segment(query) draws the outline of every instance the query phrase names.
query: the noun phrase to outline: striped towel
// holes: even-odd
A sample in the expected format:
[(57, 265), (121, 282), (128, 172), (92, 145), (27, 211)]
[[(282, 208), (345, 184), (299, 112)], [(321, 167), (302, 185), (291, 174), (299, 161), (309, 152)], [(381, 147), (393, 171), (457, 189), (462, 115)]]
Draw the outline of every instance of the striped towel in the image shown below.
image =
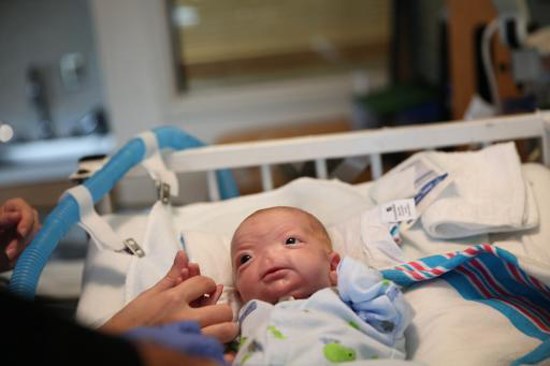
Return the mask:
[(449, 283), (464, 299), (478, 302), (491, 307), (506, 317), (514, 327), (527, 336), (541, 340), (539, 346), (514, 361), (512, 365), (531, 364), (550, 358), (550, 267), (533, 266), (533, 262), (523, 261), (506, 250), (487, 244), (481, 244), (460, 251), (430, 256), (414, 261), (402, 264), (382, 271), (384, 277), (406, 288), (436, 279), (442, 279)]

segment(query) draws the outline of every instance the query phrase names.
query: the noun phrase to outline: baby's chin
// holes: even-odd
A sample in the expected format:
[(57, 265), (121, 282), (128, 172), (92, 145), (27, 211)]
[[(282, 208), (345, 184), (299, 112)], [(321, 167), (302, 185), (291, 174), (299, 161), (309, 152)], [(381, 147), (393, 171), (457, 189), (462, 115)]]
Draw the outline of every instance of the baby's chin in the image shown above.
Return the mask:
[(258, 299), (272, 304), (275, 304), (281, 301), (289, 300), (292, 299), (296, 299), (294, 300), (309, 298), (313, 293), (310, 291), (303, 289), (292, 289), (294, 290), (280, 291), (272, 291), (268, 293), (258, 296)]
[(319, 286), (314, 286), (301, 280), (298, 280), (290, 276), (285, 277), (267, 284), (262, 284), (255, 289), (255, 291), (247, 294), (243, 294), (242, 298), (244, 302), (255, 299), (267, 302), (273, 304), (275, 304), (282, 300), (288, 300), (289, 298), (302, 299), (308, 298), (315, 292), (320, 289)]

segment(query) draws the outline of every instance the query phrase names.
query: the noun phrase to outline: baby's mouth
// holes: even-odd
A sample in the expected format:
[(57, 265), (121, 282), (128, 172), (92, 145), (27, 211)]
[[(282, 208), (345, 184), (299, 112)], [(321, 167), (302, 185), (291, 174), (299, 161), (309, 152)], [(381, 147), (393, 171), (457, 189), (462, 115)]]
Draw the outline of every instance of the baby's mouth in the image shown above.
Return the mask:
[(271, 281), (276, 280), (284, 276), (286, 272), (287, 269), (283, 267), (275, 267), (268, 269), (262, 276), (262, 280), (265, 281)]

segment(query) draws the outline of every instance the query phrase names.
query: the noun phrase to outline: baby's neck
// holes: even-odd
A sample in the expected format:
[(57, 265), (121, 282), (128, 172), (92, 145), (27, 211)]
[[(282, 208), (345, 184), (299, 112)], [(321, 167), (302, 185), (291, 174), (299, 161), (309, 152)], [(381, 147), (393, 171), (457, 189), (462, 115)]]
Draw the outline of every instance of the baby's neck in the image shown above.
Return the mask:
[(288, 295), (286, 296), (284, 296), (278, 299), (277, 303), (279, 303), (285, 301), (292, 301), (296, 299), (292, 296)]

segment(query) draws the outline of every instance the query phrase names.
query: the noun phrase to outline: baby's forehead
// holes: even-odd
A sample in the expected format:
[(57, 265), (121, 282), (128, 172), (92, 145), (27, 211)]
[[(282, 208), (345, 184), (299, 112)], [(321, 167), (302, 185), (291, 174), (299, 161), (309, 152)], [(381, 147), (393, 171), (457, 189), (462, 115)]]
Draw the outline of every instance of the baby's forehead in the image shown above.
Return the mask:
[(282, 208), (275, 209), (263, 210), (254, 213), (249, 216), (240, 224), (235, 233), (235, 234), (248, 233), (255, 233), (259, 234), (262, 230), (268, 233), (273, 230), (278, 231), (283, 231), (297, 229), (297, 228), (308, 231), (312, 230), (315, 226), (315, 220), (305, 213), (297, 210)]
[(258, 210), (249, 215), (243, 222), (260, 219), (264, 219), (267, 217), (286, 217), (290, 216), (294, 219), (298, 219), (306, 221), (314, 220), (313, 219), (310, 214), (300, 209), (288, 206), (275, 206), (277, 207), (272, 207)]
[(283, 208), (273, 208), (271, 209), (265, 209), (257, 211), (245, 218), (237, 228), (234, 233), (232, 243), (237, 237), (259, 235), (263, 233), (261, 232), (269, 233), (273, 230), (282, 231), (294, 228), (298, 226), (303, 227), (309, 227), (311, 223), (311, 219), (305, 214), (300, 211)]

